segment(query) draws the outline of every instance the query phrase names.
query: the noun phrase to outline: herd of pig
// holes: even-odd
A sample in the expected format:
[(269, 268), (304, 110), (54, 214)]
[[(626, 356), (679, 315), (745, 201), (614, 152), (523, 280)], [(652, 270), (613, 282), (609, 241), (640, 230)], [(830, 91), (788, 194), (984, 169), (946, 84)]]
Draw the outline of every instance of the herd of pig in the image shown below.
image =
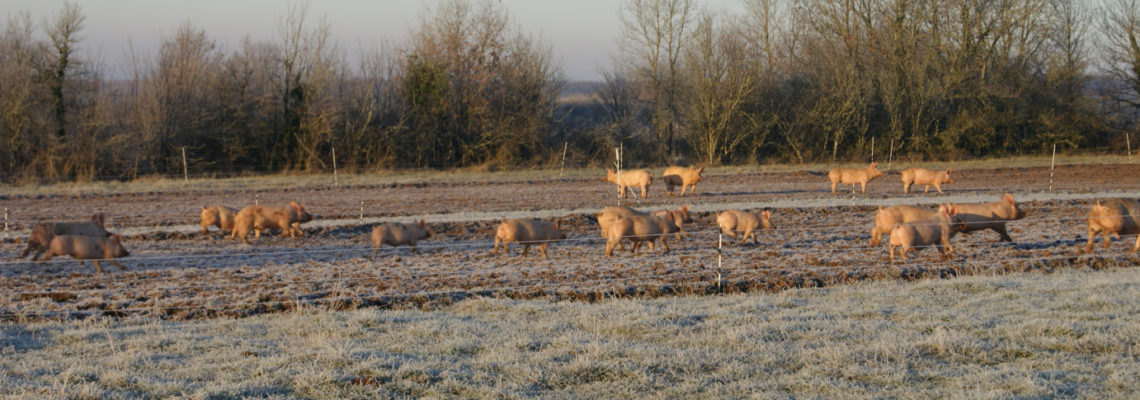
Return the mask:
[[(998, 233), (1003, 241), (1013, 241), (1006, 229), (1006, 222), (1026, 217), (1008, 192), (997, 202), (976, 204), (943, 204), (934, 209), (905, 205), (880, 207), (874, 218), (870, 246), (879, 246), (883, 235), (889, 235), (888, 248), (891, 262), (895, 260), (896, 247), (902, 260), (906, 261), (908, 251), (935, 246), (944, 259), (954, 252), (949, 240), (956, 234), (989, 229)], [(97, 271), (102, 272), (100, 261), (107, 261), (121, 269), (126, 269), (113, 259), (129, 256), (120, 236), (105, 230), (103, 214), (96, 214), (89, 222), (69, 223), (41, 223), (33, 226), (21, 259), (34, 252), (32, 260), (48, 261), (57, 256), (68, 255), (78, 260), (92, 260)], [(631, 242), (630, 252), (635, 252), (645, 242), (653, 251), (658, 240), (665, 252), (669, 252), (667, 237), (672, 234), (679, 240), (685, 237), (684, 224), (691, 223), (689, 206), (648, 213), (621, 206), (611, 206), (596, 214), (601, 236), (606, 239), (605, 254), (612, 257), (614, 248), (624, 249), (623, 241)], [(211, 225), (230, 232), (230, 239), (248, 243), (248, 235), (252, 230), (259, 239), (262, 230), (279, 229), (283, 237), (300, 237), (305, 235), (299, 225), (314, 219), (304, 206), (292, 201), (287, 206), (275, 207), (255, 205), (238, 210), (223, 206), (202, 207), (198, 220), (205, 235)], [(1109, 199), (1094, 203), (1088, 215), (1088, 241), (1083, 251), (1091, 252), (1096, 234), (1101, 234), (1107, 249), (1113, 236), (1140, 234), (1140, 202), (1128, 199)], [(548, 243), (566, 239), (557, 222), (513, 219), (501, 221), (495, 232), (492, 254), (498, 254), (501, 246), (508, 255), (510, 242), (523, 246), (522, 256), (526, 257), (531, 246), (538, 246), (546, 258)], [(771, 222), (772, 212), (767, 210), (756, 214), (738, 210), (727, 210), (716, 215), (716, 222), (721, 232), (744, 243), (750, 238), (759, 244), (754, 231), (761, 229), (775, 229)], [(416, 223), (387, 223), (374, 226), (370, 235), (373, 257), (382, 245), (397, 246), (407, 245), (418, 254), (416, 243), (432, 235), (424, 221)], [(624, 198), (631, 188), (639, 188), (644, 199), (652, 179), (648, 171), (641, 169), (618, 172), (609, 169), (603, 180), (619, 185), (619, 197)], [(864, 193), (867, 183), (883, 174), (873, 162), (865, 169), (835, 168), (827, 173), (833, 194), (839, 183), (861, 185)], [(933, 171), (921, 168), (901, 170), (904, 194), (914, 185), (934, 186), (941, 194), (941, 184), (952, 183), (951, 170)], [(675, 187), (680, 186), (682, 197), (687, 189), (695, 196), (695, 185), (700, 181), (703, 168), (669, 167), (663, 175), (668, 195), (672, 195)], [(1140, 251), (1140, 235), (1131, 251)]]

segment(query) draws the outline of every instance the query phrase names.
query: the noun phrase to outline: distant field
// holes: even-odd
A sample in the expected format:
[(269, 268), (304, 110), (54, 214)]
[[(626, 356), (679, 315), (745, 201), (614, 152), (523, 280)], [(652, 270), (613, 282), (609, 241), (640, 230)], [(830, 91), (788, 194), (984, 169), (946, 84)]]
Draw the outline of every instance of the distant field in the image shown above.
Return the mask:
[[(187, 181), (172, 177), (144, 177), (131, 181), (88, 182), (16, 185), (0, 184), (0, 195), (73, 194), (97, 194), (166, 191), (268, 189), (297, 188), (334, 185), (334, 176), (328, 173), (291, 173), (287, 174), (272, 174), (244, 177), (192, 178)], [(601, 166), (593, 168), (539, 169), (524, 168), (492, 172), (465, 170), (386, 171), (365, 173), (339, 173), (335, 181), (338, 185), (367, 185), (418, 182), (448, 183), (478, 181), (495, 182), (534, 179), (600, 177), (606, 171)], [(1051, 160), (1048, 156), (1027, 156), (947, 162), (920, 162), (896, 160), (891, 164), (892, 169), (898, 170), (912, 166), (932, 168), (951, 167), (955, 169), (1043, 167), (1049, 167)], [(706, 175), (799, 171), (826, 171), (837, 164), (789, 164), (721, 166), (707, 168)], [(1129, 157), (1116, 155), (1059, 155), (1056, 160), (1057, 165), (1114, 164), (1131, 164)], [(880, 169), (887, 170), (887, 160), (877, 159)], [(662, 165), (648, 168), (656, 172), (663, 169)], [(864, 164), (846, 163), (840, 166), (861, 166)]]
[(612, 300), (593, 303), (473, 299), (431, 312), (366, 309), (340, 313), (312, 308), (235, 320), (219, 319), (177, 323), (104, 319), (0, 325), (0, 396), (21, 399), (55, 398), (224, 397), (291, 398), (520, 398), (525, 397), (640, 398), (1136, 398), (1140, 392), (1140, 268), (1123, 268), (926, 280), (867, 282), (828, 288), (786, 290), (778, 293)]

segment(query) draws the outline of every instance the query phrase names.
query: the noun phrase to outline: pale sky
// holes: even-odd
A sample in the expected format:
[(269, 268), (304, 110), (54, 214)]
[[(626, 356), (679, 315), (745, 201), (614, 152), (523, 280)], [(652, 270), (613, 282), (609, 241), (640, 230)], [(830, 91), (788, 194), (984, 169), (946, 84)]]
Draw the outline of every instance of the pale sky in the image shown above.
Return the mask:
[[(128, 37), (133, 42), (136, 52), (152, 54), (156, 51), (162, 35), (169, 35), (183, 22), (190, 21), (227, 50), (235, 50), (246, 35), (256, 40), (276, 40), (277, 19), (287, 14), (290, 4), (309, 4), (309, 25), (313, 27), (320, 16), (325, 15), (331, 24), (333, 35), (352, 60), (362, 47), (370, 50), (383, 41), (402, 44), (409, 30), (416, 25), (426, 5), (437, 5), (439, 0), (416, 1), (406, 0), (329, 0), (292, 3), (282, 0), (76, 0), (86, 18), (80, 47), (97, 52), (111, 69), (121, 69), (126, 59)], [(529, 34), (538, 35), (552, 45), (555, 59), (560, 61), (568, 78), (572, 80), (601, 80), (599, 67), (608, 68), (617, 50), (616, 40), (620, 33), (618, 14), (619, 0), (501, 0), (516, 24)], [(63, 6), (63, 0), (0, 0), (5, 18), (19, 11), (28, 11), (37, 25), (54, 16)], [(738, 7), (736, 0), (713, 0), (699, 3), (719, 8)]]

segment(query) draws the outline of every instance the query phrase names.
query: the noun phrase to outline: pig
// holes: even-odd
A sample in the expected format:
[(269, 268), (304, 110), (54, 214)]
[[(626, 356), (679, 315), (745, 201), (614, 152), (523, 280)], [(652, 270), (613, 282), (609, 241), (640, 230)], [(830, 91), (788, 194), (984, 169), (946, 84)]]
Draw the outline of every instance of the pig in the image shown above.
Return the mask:
[(414, 253), (421, 254), (416, 247), (417, 242), (432, 235), (431, 231), (427, 229), (424, 220), (421, 219), (418, 223), (389, 223), (374, 226), (370, 236), (372, 245), (373, 257), (375, 257), (379, 248), (384, 244), (396, 247), (402, 245), (409, 245)]
[(855, 185), (853, 184), (857, 183), (861, 184), (862, 193), (865, 194), (866, 184), (875, 178), (883, 175), (884, 173), (877, 169), (877, 163), (871, 161), (870, 166), (864, 169), (836, 168), (829, 171), (828, 175), (831, 185), (831, 192), (836, 194), (836, 188), (839, 183)]
[(105, 216), (100, 213), (92, 216), (89, 222), (73, 223), (45, 223), (35, 224), (32, 228), (25, 249), (19, 258), (23, 258), (34, 251), (32, 260), (36, 261), (48, 248), (54, 236), (61, 235), (74, 235), (106, 238), (111, 235), (105, 228)]
[[(606, 237), (610, 224), (615, 220), (621, 217), (635, 216), (645, 216), (652, 215), (660, 217), (667, 217), (669, 211), (663, 210), (647, 213), (622, 206), (612, 206), (604, 208), (597, 216), (601, 236)], [(682, 228), (683, 224), (692, 222), (689, 212), (691, 206), (685, 205), (673, 211), (673, 222), (678, 228), (677, 236), (679, 240), (684, 237)], [(619, 241), (618, 245), (620, 249), (624, 250), (624, 246)]]
[(557, 221), (552, 223), (539, 221), (516, 219), (502, 221), (496, 231), (493, 254), (497, 255), (501, 242), (504, 253), (509, 254), (509, 243), (514, 242), (525, 246), (521, 256), (526, 258), (530, 245), (538, 245), (544, 258), (548, 258), (547, 249), (549, 242), (562, 240), (567, 237), (561, 230)]
[(695, 188), (695, 184), (702, 179), (701, 174), (703, 171), (704, 167), (698, 168), (670, 166), (663, 172), (663, 179), (666, 185), (667, 191), (667, 196), (673, 196), (673, 191), (676, 186), (682, 186), (680, 197), (684, 197), (685, 193), (686, 187), (690, 189), (690, 194), (696, 197)]
[[(672, 211), (673, 214), (672, 221), (678, 228), (676, 235), (677, 240), (680, 241), (686, 237), (685, 232), (683, 228), (684, 224), (693, 223), (689, 212), (690, 208), (689, 204)], [(658, 210), (650, 213), (651, 216), (664, 217), (668, 217), (669, 210)]]
[(1027, 214), (1017, 204), (1010, 194), (1006, 193), (999, 201), (989, 203), (971, 204), (957, 204), (958, 215), (966, 225), (965, 233), (970, 233), (981, 230), (990, 229), (1001, 235), (1001, 241), (1013, 242), (1006, 229), (1006, 222), (1024, 218)]
[(942, 259), (946, 260), (953, 251), (948, 241), (957, 233), (965, 231), (965, 224), (955, 216), (960, 212), (955, 205), (945, 204), (940, 206), (934, 218), (913, 221), (896, 225), (890, 232), (889, 245), (890, 262), (895, 262), (895, 248), (900, 247), (899, 254), (903, 262), (907, 261), (906, 254), (913, 249), (918, 250), (931, 246), (938, 246)]
[(636, 252), (642, 242), (648, 242), (651, 250), (655, 250), (654, 241), (660, 238), (661, 243), (665, 253), (670, 251), (666, 240), (666, 236), (679, 230), (673, 221), (676, 217), (672, 212), (668, 212), (666, 217), (645, 216), (635, 215), (616, 219), (609, 226), (606, 237), (607, 239), (605, 251), (606, 256), (612, 256), (613, 250), (622, 240), (627, 239), (632, 242), (630, 252)]
[(908, 205), (896, 205), (885, 208), (880, 207), (875, 217), (875, 224), (871, 232), (872, 237), (870, 243), (870, 247), (878, 246), (881, 242), (882, 235), (887, 234), (897, 225), (918, 220), (931, 219), (937, 215), (937, 211)]
[(311, 221), (314, 217), (308, 213), (305, 207), (294, 201), (283, 207), (251, 206), (245, 207), (234, 216), (234, 227), (230, 236), (231, 240), (238, 238), (244, 243), (249, 244), (247, 237), (251, 230), (256, 230), (255, 234), (259, 239), (261, 230), (272, 229), (282, 229), (282, 237), (303, 237), (304, 233), (300, 228), (299, 224)]
[(951, 169), (948, 168), (944, 171), (934, 171), (922, 168), (909, 168), (901, 171), (901, 180), (903, 184), (904, 194), (908, 194), (911, 184), (925, 185), (924, 192), (926, 194), (932, 185), (936, 188), (939, 194), (942, 194), (941, 184), (946, 183), (954, 183), (955, 181), (951, 176)]
[(772, 211), (766, 210), (758, 214), (753, 214), (748, 212), (736, 210), (727, 210), (717, 214), (717, 223), (722, 232), (734, 238), (740, 235), (742, 244), (746, 243), (748, 238), (752, 237), (754, 245), (759, 242), (752, 231), (759, 229), (775, 229), (770, 220)]
[(113, 259), (130, 256), (128, 251), (121, 245), (121, 236), (117, 234), (109, 237), (99, 237), (75, 235), (58, 235), (52, 238), (48, 249), (44, 256), (42, 262), (50, 261), (54, 256), (69, 255), (77, 260), (92, 260), (97, 272), (102, 273), (100, 261), (107, 261), (121, 270), (127, 269)]
[[(1134, 200), (1114, 198), (1095, 203), (1089, 212), (1088, 223), (1088, 241), (1084, 249), (1085, 253), (1091, 253), (1096, 235), (1100, 233), (1104, 235), (1104, 248), (1110, 248), (1110, 236), (1115, 236), (1119, 239), (1120, 235), (1135, 235), (1140, 234), (1140, 221), (1136, 220), (1140, 217), (1140, 203)], [(1137, 236), (1137, 240), (1131, 251), (1136, 253), (1140, 248), (1140, 236)]]
[(203, 235), (208, 234), (208, 226), (215, 226), (224, 231), (232, 231), (234, 227), (234, 219), (235, 215), (238, 211), (229, 207), (217, 205), (213, 206), (203, 206), (200, 215), (200, 225), (202, 228)]
[(639, 187), (641, 190), (641, 199), (647, 198), (647, 190), (652, 181), (651, 175), (647, 170), (641, 169), (624, 171), (619, 174), (612, 169), (607, 169), (607, 174), (602, 180), (619, 185), (619, 198), (623, 199), (627, 197), (627, 192), (632, 190), (631, 187)]

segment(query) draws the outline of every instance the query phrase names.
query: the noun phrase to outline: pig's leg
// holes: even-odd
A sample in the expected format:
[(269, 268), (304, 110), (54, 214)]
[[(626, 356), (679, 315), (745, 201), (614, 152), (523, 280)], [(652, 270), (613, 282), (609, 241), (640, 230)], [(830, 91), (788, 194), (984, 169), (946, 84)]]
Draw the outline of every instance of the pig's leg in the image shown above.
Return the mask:
[(832, 181), (831, 184), (831, 191), (833, 195), (834, 193), (835, 195), (838, 182), (839, 181)]
[(937, 183), (934, 185), (937, 190), (939, 194), (943, 194), (942, 189), (941, 191), (940, 183)]
[[(1098, 229), (1091, 226), (1088, 229), (1088, 240), (1085, 247), (1085, 253), (1091, 253), (1094, 243), (1096, 235), (1100, 233)], [(1140, 236), (1137, 237), (1140, 239)], [(1107, 242), (1107, 236), (1106, 239)]]
[(614, 240), (607, 238), (607, 240), (605, 250), (605, 255), (608, 256), (612, 256), (613, 248), (615, 247)]
[(903, 183), (904, 187), (904, 195), (907, 194), (909, 194), (909, 187), (912, 185), (908, 182), (904, 181)]
[(996, 224), (992, 227), (993, 230), (1001, 235), (1001, 241), (1008, 242), (1013, 242), (1012, 238), (1008, 234), (1005, 223), (1004, 222)]
[(631, 245), (630, 252), (632, 253), (636, 253), (637, 249), (641, 246), (642, 242), (643, 241), (637, 240), (633, 240), (631, 239), (632, 244)]
[(126, 268), (115, 260), (109, 260), (111, 259), (107, 260), (110, 263), (121, 270), (126, 270)]
[(866, 186), (866, 182), (860, 182), (861, 188), (861, 193), (864, 194), (867, 192), (865, 190)]
[(415, 243), (411, 243), (410, 246), (413, 252), (413, 253), (417, 254), (421, 254), (421, 253), (416, 246), (416, 244)]
[(1140, 250), (1140, 235), (1137, 235), (1137, 240), (1134, 246), (1131, 251), (1134, 252), (1138, 252), (1136, 251)]
[(528, 253), (530, 245), (529, 243), (523, 243), (524, 249), (522, 253), (522, 255), (524, 258), (528, 256)]
[[(927, 194), (931, 185), (925, 185), (924, 188), (924, 194)], [(939, 192), (941, 192), (940, 189)]]
[[(93, 260), (93, 263), (97, 273), (103, 273), (99, 260)], [(80, 261), (80, 262), (81, 267), (83, 263), (84, 262)]]
[(881, 240), (883, 233), (878, 226), (872, 228), (871, 234), (872, 238), (869, 245), (873, 247), (881, 243)]
[(669, 253), (670, 249), (667, 243), (667, 236), (662, 236), (661, 238), (661, 242), (662, 246), (664, 249), (664, 253)]
[(642, 199), (646, 199), (647, 197), (647, 193), (648, 187), (643, 185), (642, 187), (641, 185), (641, 197)]
[(545, 242), (544, 243), (540, 245), (540, 249), (543, 256), (543, 258), (548, 258), (547, 251), (548, 244), (549, 243)]

